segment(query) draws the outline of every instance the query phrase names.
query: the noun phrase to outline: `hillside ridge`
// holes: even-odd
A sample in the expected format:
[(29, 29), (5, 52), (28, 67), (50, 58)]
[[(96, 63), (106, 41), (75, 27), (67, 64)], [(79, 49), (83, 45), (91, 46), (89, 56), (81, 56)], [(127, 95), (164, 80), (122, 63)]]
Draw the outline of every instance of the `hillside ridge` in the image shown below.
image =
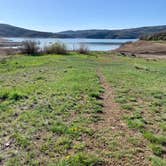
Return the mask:
[(166, 25), (157, 26), (153, 26), (136, 28), (127, 29), (111, 30), (104, 29), (102, 30), (95, 29), (89, 30), (81, 30), (71, 31), (73, 30), (59, 32), (55, 33), (51, 32), (44, 32), (35, 30), (31, 30), (14, 26), (12, 25), (4, 24), (0, 24), (0, 37), (21, 37), (46, 38), (84, 38), (103, 39), (132, 39), (139, 38), (146, 35), (150, 35), (166, 31)]

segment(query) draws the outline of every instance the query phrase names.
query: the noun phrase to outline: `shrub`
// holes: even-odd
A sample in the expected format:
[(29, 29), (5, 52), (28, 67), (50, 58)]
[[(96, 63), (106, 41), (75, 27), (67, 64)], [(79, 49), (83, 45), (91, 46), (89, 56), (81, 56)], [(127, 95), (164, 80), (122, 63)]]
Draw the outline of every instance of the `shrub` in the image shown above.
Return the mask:
[(55, 43), (51, 45), (44, 48), (44, 53), (49, 54), (67, 54), (68, 50), (67, 52), (67, 46), (63, 43), (57, 43), (59, 42)]
[(87, 46), (84, 44), (80, 44), (79, 48), (78, 48), (77, 52), (81, 54), (89, 54), (89, 50), (88, 46)]
[(20, 49), (21, 53), (29, 55), (34, 55), (32, 56), (36, 55), (39, 55), (40, 53), (40, 47), (38, 45), (40, 44), (38, 42), (30, 40), (27, 40), (22, 42), (21, 51)]

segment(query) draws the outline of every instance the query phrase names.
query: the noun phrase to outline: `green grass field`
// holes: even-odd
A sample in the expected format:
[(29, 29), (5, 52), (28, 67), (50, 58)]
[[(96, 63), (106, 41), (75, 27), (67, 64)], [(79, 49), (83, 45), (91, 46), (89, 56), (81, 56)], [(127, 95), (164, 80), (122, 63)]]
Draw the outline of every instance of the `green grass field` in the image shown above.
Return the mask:
[[(166, 94), (166, 60), (149, 60), (134, 58), (123, 57), (116, 55), (108, 55), (105, 53), (92, 53), (92, 55), (78, 55), (74, 52), (69, 55), (25, 56), (20, 55), (0, 61), (0, 165), (18, 166), (23, 165), (38, 166), (36, 165), (65, 166), (82, 166), (105, 165), (115, 164), (132, 165), (135, 156), (140, 153), (144, 153), (145, 148), (149, 149), (150, 156), (141, 159), (147, 164), (157, 166), (166, 166), (166, 160)], [(115, 100), (126, 113), (122, 118), (128, 126), (130, 130), (133, 130), (141, 136), (129, 138), (130, 147), (128, 149), (115, 138), (112, 133), (111, 128), (105, 128), (102, 132), (93, 126), (103, 120), (104, 108), (103, 101), (101, 96), (104, 91), (98, 75), (98, 69), (102, 72), (108, 82), (113, 88), (115, 92)], [(142, 140), (147, 142), (146, 147), (137, 148)], [(116, 136), (124, 134), (117, 131)]]

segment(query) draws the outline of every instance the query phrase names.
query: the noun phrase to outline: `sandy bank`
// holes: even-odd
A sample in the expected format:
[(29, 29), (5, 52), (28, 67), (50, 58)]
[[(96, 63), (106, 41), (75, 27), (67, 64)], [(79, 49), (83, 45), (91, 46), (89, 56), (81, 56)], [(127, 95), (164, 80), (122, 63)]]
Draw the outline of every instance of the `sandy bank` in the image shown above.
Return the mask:
[(122, 54), (131, 56), (146, 57), (152, 58), (153, 57), (166, 58), (166, 42), (162, 42), (146, 41), (141, 40), (133, 43), (131, 43), (125, 44), (119, 48), (114, 51)]

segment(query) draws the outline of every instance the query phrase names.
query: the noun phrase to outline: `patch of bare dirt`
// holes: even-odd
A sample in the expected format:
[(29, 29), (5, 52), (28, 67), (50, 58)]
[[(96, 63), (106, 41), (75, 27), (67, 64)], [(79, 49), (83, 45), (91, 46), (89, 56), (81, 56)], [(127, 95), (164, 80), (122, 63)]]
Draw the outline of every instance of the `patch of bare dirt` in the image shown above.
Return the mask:
[(133, 43), (129, 43), (125, 44), (119, 48), (114, 51), (125, 55), (147, 58), (149, 57), (150, 58), (166, 58), (166, 42), (162, 42), (146, 41), (140, 40), (138, 41)]
[[(98, 75), (100, 79), (100, 81), (102, 85), (105, 90), (105, 93), (101, 96), (103, 101), (104, 113), (99, 115), (100, 116), (102, 120), (96, 123), (95, 123), (91, 126), (95, 131), (95, 135), (93, 139), (87, 141), (92, 150), (96, 150), (95, 151), (100, 149), (99, 153), (103, 155), (105, 160), (106, 156), (107, 156), (106, 163), (105, 165), (112, 166), (148, 166), (150, 165), (149, 160), (150, 155), (152, 154), (150, 150), (149, 150), (147, 146), (148, 144), (141, 134), (135, 130), (129, 129), (126, 123), (124, 123), (124, 115), (128, 114), (128, 112), (120, 109), (120, 106), (115, 102), (115, 98), (114, 91), (106, 80), (103, 74), (99, 71), (98, 70)], [(131, 141), (134, 140), (136, 141)]]

